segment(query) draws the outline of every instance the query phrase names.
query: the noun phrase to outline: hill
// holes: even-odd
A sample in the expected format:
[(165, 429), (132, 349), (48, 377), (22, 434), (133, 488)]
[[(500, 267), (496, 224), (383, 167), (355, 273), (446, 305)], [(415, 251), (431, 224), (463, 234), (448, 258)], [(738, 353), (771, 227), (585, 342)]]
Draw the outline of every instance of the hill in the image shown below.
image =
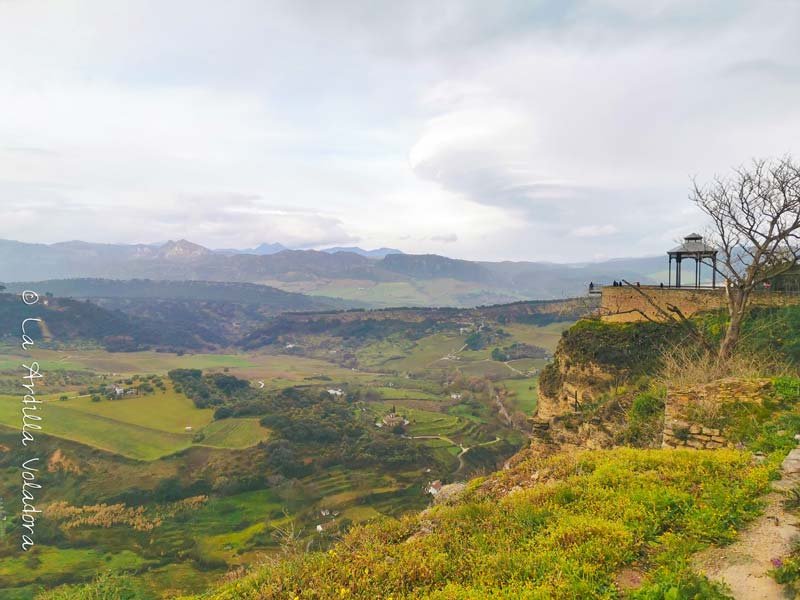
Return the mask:
[(256, 304), (266, 311), (276, 314), (288, 311), (320, 310), (346, 307), (345, 303), (335, 300), (288, 292), (269, 286), (244, 283), (187, 280), (183, 281), (173, 281), (142, 279), (125, 280), (92, 278), (77, 278), (73, 279), (47, 280), (33, 282), (17, 282), (6, 284), (9, 292), (19, 293), (27, 289), (35, 289), (62, 297), (108, 299), (113, 298), (136, 299), (195, 300)]
[(87, 301), (81, 301), (68, 298), (47, 298), (33, 306), (25, 306), (15, 294), (0, 293), (0, 331), (4, 332), (3, 338), (10, 338), (18, 332), (20, 324), (25, 318), (40, 318), (43, 324), (31, 324), (32, 329), (40, 329), (35, 338), (57, 345), (68, 345), (72, 343), (92, 342), (113, 351), (133, 351), (151, 348), (166, 349), (207, 349), (227, 345), (226, 338), (213, 328), (202, 323), (194, 323), (190, 329), (173, 320), (158, 318), (137, 318), (117, 310), (110, 310)]
[(169, 280), (176, 281), (194, 280), (265, 284), (287, 291), (339, 298), (375, 307), (404, 305), (423, 306), (473, 306), (527, 299), (553, 299), (584, 294), (590, 280), (597, 283), (623, 278), (644, 283), (657, 281), (666, 261), (660, 258), (624, 259), (601, 262), (562, 265), (538, 262), (475, 262), (434, 255), (407, 255), (387, 249), (359, 252), (357, 248), (335, 248), (322, 251), (267, 248), (250, 253), (229, 251), (212, 251), (184, 239), (159, 245), (120, 245), (68, 242), (50, 245), (0, 241), (0, 280), (15, 281), (85, 278)]

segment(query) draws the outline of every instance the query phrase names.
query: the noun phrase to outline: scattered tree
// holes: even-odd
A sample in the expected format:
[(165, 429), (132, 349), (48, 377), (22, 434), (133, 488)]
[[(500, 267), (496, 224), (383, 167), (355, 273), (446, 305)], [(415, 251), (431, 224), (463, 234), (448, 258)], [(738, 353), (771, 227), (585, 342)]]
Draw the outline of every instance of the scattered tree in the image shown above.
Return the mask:
[(788, 156), (777, 160), (754, 160), (751, 166), (738, 168), (729, 177), (718, 177), (709, 185), (701, 186), (695, 180), (691, 198), (699, 208), (712, 219), (712, 230), (710, 239), (719, 251), (721, 266), (718, 273), (724, 278), (729, 322), (719, 348), (720, 359), (728, 359), (734, 351), (740, 337), (743, 322), (747, 315), (753, 291), (770, 279), (787, 271), (797, 264), (800, 252), (800, 166)]

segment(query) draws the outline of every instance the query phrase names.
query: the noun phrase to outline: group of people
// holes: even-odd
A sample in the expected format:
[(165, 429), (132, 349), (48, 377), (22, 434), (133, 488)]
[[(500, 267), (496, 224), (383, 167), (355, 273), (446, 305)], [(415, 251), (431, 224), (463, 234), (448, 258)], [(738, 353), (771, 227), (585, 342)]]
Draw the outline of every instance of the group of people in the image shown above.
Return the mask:
[[(625, 285), (624, 282), (614, 280), (612, 284), (613, 287), (622, 287)], [(590, 281), (589, 287), (590, 291), (595, 289), (594, 288), (594, 283)], [(637, 287), (640, 287), (640, 282), (637, 281), (634, 285)], [(661, 287), (663, 287), (663, 283), (662, 282)]]

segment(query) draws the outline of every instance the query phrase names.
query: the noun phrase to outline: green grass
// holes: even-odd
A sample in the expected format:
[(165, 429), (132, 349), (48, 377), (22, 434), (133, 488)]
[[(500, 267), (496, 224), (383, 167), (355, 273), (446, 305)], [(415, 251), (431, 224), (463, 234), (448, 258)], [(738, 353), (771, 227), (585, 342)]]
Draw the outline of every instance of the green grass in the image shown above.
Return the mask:
[(538, 382), (537, 378), (526, 378), (524, 379), (509, 379), (502, 382), (505, 387), (514, 394), (509, 398), (515, 408), (527, 415), (532, 415), (536, 410), (538, 395)]
[[(303, 554), (260, 567), (245, 578), (222, 586), (203, 597), (213, 600), (264, 600), (283, 598), (352, 599), (393, 598), (463, 599), (496, 598), (617, 598), (613, 577), (621, 570), (635, 563), (647, 575), (642, 589), (633, 596), (643, 598), (724, 598), (716, 587), (686, 569), (687, 557), (708, 544), (726, 544), (735, 537), (737, 529), (760, 512), (760, 496), (767, 492), (776, 461), (753, 466), (749, 453), (730, 451), (615, 450), (556, 456), (546, 459), (531, 457), (485, 482), (472, 482), (464, 499), (454, 506), (439, 505), (425, 513), (357, 528), (327, 552)], [(528, 484), (533, 473), (539, 474), (539, 485)], [(511, 494), (507, 491), (523, 483), (528, 487)], [(701, 595), (685, 595), (691, 590), (701, 590)]]
[[(40, 362), (42, 372), (57, 370), (87, 370), (104, 373), (128, 374), (145, 373), (156, 373), (163, 374), (174, 368), (196, 368), (207, 369), (212, 368), (235, 367), (243, 368), (253, 366), (253, 361), (249, 355), (201, 354), (187, 354), (180, 356), (176, 354), (149, 351), (125, 353), (113, 353), (101, 349), (91, 350), (65, 350), (61, 351), (41, 349), (32, 349), (26, 360), (36, 360)], [(12, 354), (0, 354), (0, 365), (8, 364), (9, 369), (19, 368), (22, 357)]]
[[(24, 553), (6, 557), (0, 562), (0, 587), (20, 586), (31, 583), (57, 583), (63, 581), (65, 574), (91, 572), (99, 569), (116, 570), (135, 570), (149, 563), (133, 552), (127, 550), (117, 553), (107, 555), (92, 548), (58, 548), (47, 546), (36, 546), (36, 552), (28, 554)], [(35, 569), (30, 566), (35, 563)]]
[(212, 422), (201, 430), (205, 437), (198, 443), (211, 447), (239, 449), (250, 447), (269, 437), (269, 430), (261, 426), (258, 418), (231, 418)]
[(102, 400), (98, 402), (92, 402), (90, 397), (73, 397), (58, 406), (126, 423), (173, 433), (184, 433), (185, 427), (190, 426), (196, 431), (211, 423), (213, 416), (213, 409), (197, 409), (191, 400), (184, 395), (175, 391), (168, 382), (166, 392), (156, 389), (154, 393), (114, 400)]
[[(40, 423), (44, 434), (66, 439), (139, 460), (153, 460), (186, 448), (191, 444), (191, 435), (173, 433), (129, 423), (65, 407), (62, 402), (48, 401), (40, 412), (43, 419)], [(21, 427), (20, 398), (12, 396), (0, 396), (0, 423), (17, 430)]]
[(561, 336), (562, 332), (570, 328), (575, 323), (569, 322), (557, 322), (542, 326), (515, 323), (502, 326), (502, 329), (511, 335), (514, 341), (526, 343), (542, 347), (554, 353)]
[[(56, 400), (59, 394), (40, 396), (45, 401), (40, 412), (42, 433), (78, 442), (138, 460), (154, 460), (189, 447), (196, 432), (202, 431), (206, 437), (198, 443), (212, 447), (237, 449), (249, 447), (268, 437), (268, 430), (260, 426), (257, 419), (234, 419), (212, 422), (213, 409), (196, 409), (190, 399), (167, 386), (167, 391), (117, 400), (104, 400), (93, 403), (89, 397), (71, 397), (65, 401)], [(0, 424), (17, 429), (21, 426), (20, 396), (0, 396)], [(187, 426), (193, 429), (186, 431)]]

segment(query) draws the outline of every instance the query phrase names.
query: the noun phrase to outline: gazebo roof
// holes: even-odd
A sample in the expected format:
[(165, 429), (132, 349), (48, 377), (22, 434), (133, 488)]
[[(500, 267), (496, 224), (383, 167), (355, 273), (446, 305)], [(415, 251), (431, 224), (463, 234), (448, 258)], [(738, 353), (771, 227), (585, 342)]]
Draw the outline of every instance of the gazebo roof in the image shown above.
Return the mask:
[(717, 253), (717, 249), (706, 244), (703, 240), (702, 236), (696, 233), (692, 233), (684, 238), (684, 242), (680, 245), (668, 251), (668, 255), (697, 255), (712, 256)]

